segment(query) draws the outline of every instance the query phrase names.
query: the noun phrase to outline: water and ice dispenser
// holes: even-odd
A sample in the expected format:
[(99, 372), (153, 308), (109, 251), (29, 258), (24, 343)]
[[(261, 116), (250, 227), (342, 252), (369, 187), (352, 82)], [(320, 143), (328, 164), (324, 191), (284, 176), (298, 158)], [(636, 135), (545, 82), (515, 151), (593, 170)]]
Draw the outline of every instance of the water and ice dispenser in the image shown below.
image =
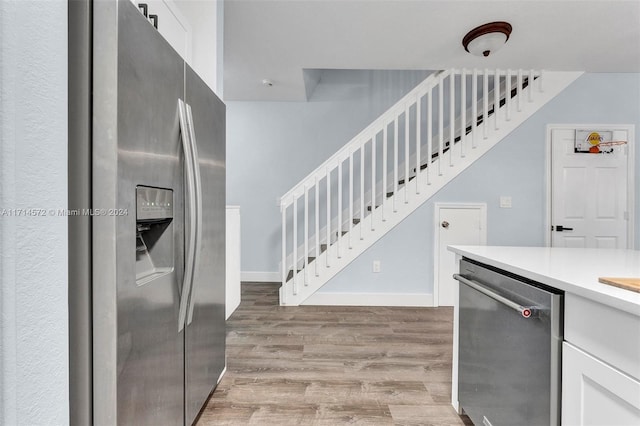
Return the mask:
[(174, 270), (174, 261), (173, 212), (174, 205), (173, 200), (173, 190), (143, 186), (136, 186), (136, 285), (142, 285), (170, 273)]

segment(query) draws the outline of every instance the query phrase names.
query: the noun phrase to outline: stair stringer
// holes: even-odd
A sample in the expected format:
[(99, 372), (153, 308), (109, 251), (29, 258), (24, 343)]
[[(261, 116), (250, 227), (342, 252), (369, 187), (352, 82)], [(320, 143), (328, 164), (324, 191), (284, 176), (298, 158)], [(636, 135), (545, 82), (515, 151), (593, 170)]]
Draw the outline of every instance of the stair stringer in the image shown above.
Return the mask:
[[(280, 306), (298, 306), (358, 257), (368, 248), (389, 232), (451, 181), (491, 149), (583, 74), (582, 72), (548, 72), (544, 73), (544, 91), (536, 93), (534, 101), (528, 101), (526, 91), (516, 96), (523, 96), (520, 111), (514, 111), (510, 120), (502, 120), (497, 130), (492, 119), (477, 126), (475, 132), (467, 134), (466, 139), (474, 141), (465, 148), (464, 156), (461, 155), (461, 145), (457, 144), (440, 158), (435, 159), (428, 168), (419, 172), (417, 176), (388, 198), (383, 197), (385, 203), (376, 208), (358, 224), (353, 226), (350, 231), (331, 245), (311, 263), (280, 287)], [(488, 126), (486, 139), (483, 136), (484, 126)], [(445, 171), (441, 174), (437, 173), (440, 167)]]

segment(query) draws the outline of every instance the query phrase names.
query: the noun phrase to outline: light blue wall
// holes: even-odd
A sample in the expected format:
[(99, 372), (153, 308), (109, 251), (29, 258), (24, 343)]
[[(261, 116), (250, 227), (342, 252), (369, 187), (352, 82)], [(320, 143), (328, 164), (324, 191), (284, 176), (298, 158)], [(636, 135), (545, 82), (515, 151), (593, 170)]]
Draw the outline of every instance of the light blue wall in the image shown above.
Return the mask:
[[(485, 202), (488, 206), (488, 245), (544, 245), (545, 185), (545, 149), (547, 124), (562, 123), (633, 124), (640, 129), (640, 74), (587, 74), (579, 79), (415, 212), (328, 283), (321, 291), (334, 292), (387, 292), (432, 293), (433, 249), (433, 214), (435, 202)], [(228, 203), (242, 205), (242, 271), (277, 271), (280, 253), (280, 216), (275, 200), (324, 160), (380, 112), (383, 102), (374, 98), (384, 91), (377, 84), (339, 84), (339, 74), (334, 81), (326, 86), (320, 97), (328, 100), (305, 103), (228, 103)], [(636, 242), (640, 245), (640, 196), (636, 196)], [(513, 201), (513, 209), (500, 209), (498, 205), (500, 195), (510, 195)], [(372, 260), (382, 260), (382, 273), (371, 273)], [(636, 176), (640, 175), (640, 149), (635, 149)], [(328, 138), (328, 133), (343, 135), (342, 142)]]
[[(488, 230), (488, 245), (503, 245), (542, 246), (545, 238), (544, 219), (546, 212), (545, 160), (546, 126), (550, 124), (634, 124), (638, 133), (640, 129), (640, 74), (587, 74), (580, 78), (453, 181), (323, 287), (319, 292), (384, 292), (433, 293), (434, 206), (435, 202), (487, 202)], [(636, 248), (640, 248), (640, 183), (636, 179), (635, 222)], [(499, 198), (502, 194), (512, 196), (513, 209), (499, 209)], [(640, 174), (640, 151), (636, 132), (635, 162), (636, 176)], [(371, 272), (372, 260), (382, 260), (382, 272), (376, 275)]]
[(281, 251), (281, 216), (276, 200), (329, 157), (384, 111), (430, 74), (426, 71), (383, 71), (332, 70), (322, 72), (320, 81), (308, 102), (227, 102), (227, 204), (241, 206), (242, 228), (242, 271), (278, 272)]

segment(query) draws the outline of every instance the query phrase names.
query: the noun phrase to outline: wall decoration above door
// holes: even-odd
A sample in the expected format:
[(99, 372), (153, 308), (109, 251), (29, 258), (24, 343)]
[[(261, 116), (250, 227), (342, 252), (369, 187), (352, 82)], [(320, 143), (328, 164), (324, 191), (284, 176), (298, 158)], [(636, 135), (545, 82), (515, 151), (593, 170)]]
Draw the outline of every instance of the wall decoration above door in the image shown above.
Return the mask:
[(582, 130), (576, 129), (574, 151), (576, 153), (599, 154), (611, 154), (614, 150), (614, 146), (627, 144), (627, 141), (613, 141), (613, 132), (609, 130)]

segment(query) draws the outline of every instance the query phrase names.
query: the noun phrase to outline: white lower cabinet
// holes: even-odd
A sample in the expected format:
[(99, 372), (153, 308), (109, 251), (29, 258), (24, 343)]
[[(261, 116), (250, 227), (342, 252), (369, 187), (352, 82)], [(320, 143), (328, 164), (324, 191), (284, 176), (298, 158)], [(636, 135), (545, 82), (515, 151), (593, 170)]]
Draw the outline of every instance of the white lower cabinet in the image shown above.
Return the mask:
[(562, 426), (636, 426), (640, 425), (640, 381), (624, 373), (565, 341), (563, 347), (562, 402)]

